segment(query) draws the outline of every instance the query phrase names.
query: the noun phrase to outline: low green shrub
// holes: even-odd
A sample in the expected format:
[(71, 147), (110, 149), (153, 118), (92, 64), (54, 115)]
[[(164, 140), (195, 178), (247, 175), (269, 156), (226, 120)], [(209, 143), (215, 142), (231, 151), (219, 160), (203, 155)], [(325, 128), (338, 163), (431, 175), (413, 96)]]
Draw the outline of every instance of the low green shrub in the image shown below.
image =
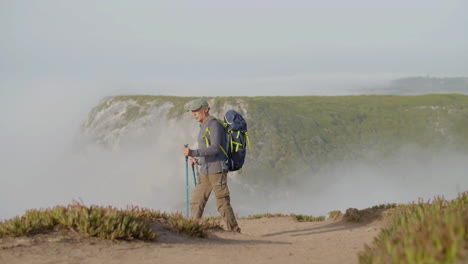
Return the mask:
[(242, 219), (258, 219), (263, 218), (282, 217), (291, 217), (300, 222), (310, 222), (323, 221), (325, 220), (325, 216), (320, 216), (318, 217), (303, 215), (289, 214), (289, 215), (278, 213), (274, 214), (268, 213), (263, 214), (249, 215), (250, 216), (239, 218)]
[(72, 229), (90, 236), (108, 239), (122, 239), (129, 240), (133, 239), (146, 240), (153, 240), (159, 235), (152, 230), (152, 223), (156, 222), (160, 222), (168, 226), (169, 229), (195, 237), (206, 237), (206, 229), (215, 228), (221, 228), (219, 220), (213, 219), (209, 219), (193, 220), (185, 218), (180, 214), (168, 214), (138, 207), (130, 207), (125, 210), (121, 210), (111, 207), (105, 207), (93, 206), (87, 207), (76, 202), (67, 206), (57, 206), (51, 209), (31, 210), (27, 211), (23, 216), (14, 218), (0, 222), (0, 237), (11, 236), (17, 237), (18, 236), (31, 235), (50, 231), (57, 227)]
[(264, 213), (266, 214), (260, 214), (250, 215), (246, 217), (242, 217), (239, 219), (257, 219), (264, 218), (281, 217), (287, 217), (291, 215), (280, 214), (280, 213), (273, 214), (269, 213)]
[(170, 228), (180, 233), (183, 233), (195, 237), (206, 237), (207, 233), (206, 232), (207, 229), (221, 229), (220, 221), (216, 219), (211, 218), (211, 219), (206, 218), (198, 219), (188, 219), (182, 216), (182, 214), (176, 214), (171, 215), (165, 219), (169, 224)]
[(292, 215), (297, 221), (302, 222), (314, 222), (323, 221), (325, 220), (325, 216), (321, 216), (317, 217), (304, 215)]
[(334, 220), (339, 218), (339, 217), (343, 215), (341, 212), (342, 211), (336, 210), (332, 211), (331, 211), (327, 214), (329, 214), (329, 218), (328, 216), (329, 219), (334, 219)]
[(456, 199), (449, 201), (439, 197), (435, 198), (432, 202), (426, 202), (420, 201), (416, 204), (411, 204), (406, 206), (402, 206), (389, 228), (383, 230), (376, 238), (371, 246), (366, 246), (365, 250), (359, 254), (359, 259), (360, 263), (461, 263), (468, 260), (468, 192), (464, 192)]

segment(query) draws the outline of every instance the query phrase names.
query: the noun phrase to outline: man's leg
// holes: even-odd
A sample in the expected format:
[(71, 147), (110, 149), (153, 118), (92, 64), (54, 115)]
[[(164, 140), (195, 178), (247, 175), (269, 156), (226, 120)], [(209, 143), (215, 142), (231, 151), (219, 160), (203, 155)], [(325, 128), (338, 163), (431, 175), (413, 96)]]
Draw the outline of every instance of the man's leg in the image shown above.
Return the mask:
[(212, 174), (208, 175), (208, 176), (216, 197), (216, 202), (218, 211), (225, 221), (227, 225), (227, 229), (231, 231), (240, 231), (232, 208), (230, 202), (230, 196), (229, 189), (227, 185), (227, 173), (221, 173), (217, 174)]
[(195, 189), (190, 202), (191, 213), (191, 217), (195, 219), (198, 219), (202, 217), (205, 206), (208, 199), (212, 190), (212, 187), (208, 178), (208, 176), (202, 173), (198, 173), (200, 174), (198, 175), (200, 180)]

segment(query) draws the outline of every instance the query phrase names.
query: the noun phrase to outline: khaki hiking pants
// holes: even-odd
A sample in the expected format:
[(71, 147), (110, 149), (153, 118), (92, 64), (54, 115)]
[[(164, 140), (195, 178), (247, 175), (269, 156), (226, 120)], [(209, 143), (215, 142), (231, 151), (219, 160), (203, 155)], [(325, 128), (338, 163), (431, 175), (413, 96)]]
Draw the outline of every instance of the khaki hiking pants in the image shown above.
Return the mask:
[(233, 231), (237, 231), (239, 228), (232, 208), (230, 202), (230, 196), (229, 189), (227, 185), (227, 172), (214, 174), (208, 174), (198, 173), (199, 181), (194, 191), (190, 204), (192, 218), (197, 219), (202, 217), (204, 209), (212, 190), (214, 191), (216, 199), (217, 210), (224, 219), (228, 230)]

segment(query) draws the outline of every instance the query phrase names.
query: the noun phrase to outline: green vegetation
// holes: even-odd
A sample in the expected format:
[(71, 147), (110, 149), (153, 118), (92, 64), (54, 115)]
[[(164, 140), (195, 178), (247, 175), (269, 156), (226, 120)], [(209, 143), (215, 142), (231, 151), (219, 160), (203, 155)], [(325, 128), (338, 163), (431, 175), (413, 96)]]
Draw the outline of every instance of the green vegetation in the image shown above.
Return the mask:
[(263, 218), (282, 217), (291, 217), (299, 222), (314, 222), (323, 221), (325, 220), (325, 216), (313, 217), (315, 216), (300, 215), (292, 214), (288, 215), (279, 213), (276, 214), (266, 213), (265, 214), (261, 214), (251, 215), (246, 217), (242, 217), (239, 219), (258, 219)]
[(152, 223), (159, 222), (167, 226), (167, 228), (175, 231), (181, 233), (196, 237), (206, 237), (206, 229), (215, 228), (220, 228), (219, 221), (214, 219), (194, 220), (185, 218), (180, 214), (168, 214), (137, 207), (133, 207), (126, 210), (120, 210), (110, 207), (103, 207), (93, 206), (87, 207), (75, 202), (74, 204), (66, 206), (58, 206), (51, 209), (39, 210), (29, 210), (21, 217), (16, 217), (0, 223), (0, 238), (6, 236), (21, 236), (47, 232), (59, 228), (65, 228), (75, 230), (85, 235), (109, 239), (122, 239), (129, 240), (133, 239), (146, 240), (152, 240), (157, 237), (157, 233), (152, 230)]
[[(413, 97), (405, 96), (357, 96), (321, 97), (290, 97), (252, 98), (249, 102), (249, 111), (251, 120), (247, 120), (251, 129), (249, 133), (255, 146), (249, 158), (256, 157), (252, 162), (256, 164), (253, 173), (259, 181), (264, 182), (275, 180), (286, 184), (289, 180), (286, 175), (290, 175), (295, 167), (309, 167), (314, 172), (331, 162), (352, 161), (356, 159), (376, 161), (395, 152), (409, 143), (425, 148), (440, 149), (450, 146), (459, 149), (467, 149), (468, 143), (468, 96), (456, 95), (429, 95)], [(249, 173), (249, 166), (245, 171)]]
[(164, 215), (163, 219), (168, 223), (170, 228), (176, 232), (186, 234), (195, 237), (206, 237), (207, 235), (206, 230), (211, 229), (222, 229), (220, 223), (220, 219), (203, 218), (198, 220), (188, 219), (182, 216), (182, 214), (174, 214), (170, 215)]
[(366, 246), (365, 250), (361, 252), (359, 257), (360, 263), (465, 263), (468, 259), (468, 192), (460, 194), (458, 198), (451, 201), (438, 197), (431, 202), (425, 202), (421, 201), (417, 204), (405, 205), (398, 206), (397, 213), (390, 227), (382, 231), (375, 240), (371, 246)]
[(266, 213), (264, 214), (260, 214), (250, 215), (246, 217), (241, 217), (238, 219), (259, 219), (264, 218), (281, 217), (289, 217), (289, 215), (278, 213), (276, 214)]
[(398, 205), (395, 203), (389, 203), (385, 204), (382, 204), (373, 206), (369, 209), (383, 209), (388, 210), (386, 209), (396, 208)]
[[(209, 98), (214, 113), (224, 112), (224, 105), (234, 105), (245, 104), (247, 113), (243, 113), (247, 121), (252, 146), (247, 157), (246, 165), (241, 176), (245, 182), (254, 183), (288, 184), (294, 180), (294, 175), (302, 172), (315, 173), (339, 163), (358, 160), (373, 163), (395, 154), (403, 148), (409, 145), (431, 151), (452, 150), (464, 152), (468, 149), (468, 95), (447, 94), (441, 95), (407, 96), (315, 96), (291, 97), (223, 97)], [(142, 107), (152, 104), (159, 105), (170, 102), (173, 106), (168, 113), (168, 119), (179, 119), (184, 115), (183, 105), (194, 98), (159, 96), (120, 96), (111, 98), (113, 103), (124, 100), (131, 100)], [(138, 119), (145, 111), (131, 107), (119, 125)], [(110, 104), (108, 100), (93, 110), (89, 119), (93, 120), (97, 111)]]
[(340, 213), (342, 212), (338, 210), (334, 210), (332, 211), (331, 211), (328, 213), (329, 215), (328, 219), (331, 219), (336, 220), (344, 214)]
[(407, 95), (426, 94), (445, 93), (457, 93), (468, 94), (468, 78), (464, 77), (448, 77), (444, 78), (430, 77), (409, 77), (394, 80), (388, 85), (382, 88), (378, 89), (365, 89), (361, 90), (362, 93), (369, 94), (384, 94)]
[(325, 220), (325, 216), (321, 216), (317, 217), (304, 215), (292, 215), (297, 221), (302, 222), (316, 222), (323, 221)]

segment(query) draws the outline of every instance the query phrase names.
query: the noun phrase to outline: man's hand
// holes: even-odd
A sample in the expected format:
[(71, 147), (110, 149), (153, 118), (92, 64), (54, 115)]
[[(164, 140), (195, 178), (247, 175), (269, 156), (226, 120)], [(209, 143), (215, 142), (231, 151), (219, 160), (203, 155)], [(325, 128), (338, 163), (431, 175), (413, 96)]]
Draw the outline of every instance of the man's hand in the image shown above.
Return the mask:
[(197, 160), (195, 158), (191, 157), (188, 159), (188, 161), (191, 166), (195, 164), (197, 164)]
[(183, 148), (184, 156), (188, 157), (186, 156), (191, 156), (192, 152), (192, 150), (190, 148), (186, 147)]

